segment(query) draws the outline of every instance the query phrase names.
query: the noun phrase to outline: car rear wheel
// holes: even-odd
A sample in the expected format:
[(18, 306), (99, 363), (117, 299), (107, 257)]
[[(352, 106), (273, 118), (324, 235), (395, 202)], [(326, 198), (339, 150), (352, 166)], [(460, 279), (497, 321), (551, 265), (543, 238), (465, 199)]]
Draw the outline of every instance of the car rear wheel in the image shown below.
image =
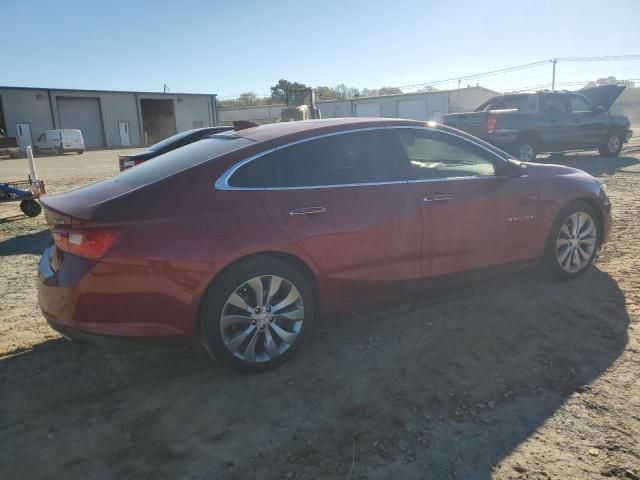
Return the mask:
[(584, 202), (574, 202), (565, 208), (557, 218), (548, 240), (545, 257), (547, 263), (555, 277), (563, 279), (570, 279), (575, 278), (583, 274), (593, 262), (600, 243), (602, 234), (597, 215), (595, 210)]
[(23, 200), (20, 204), (20, 208), (22, 212), (26, 215), (30, 217), (36, 217), (41, 213), (42, 209), (41, 205), (37, 201), (33, 200)]
[(535, 143), (533, 140), (525, 138), (518, 141), (515, 145), (513, 153), (520, 161), (529, 162), (535, 161), (537, 153), (537, 148)]
[(621, 135), (617, 132), (614, 131), (609, 133), (606, 137), (602, 145), (599, 149), (599, 153), (603, 156), (608, 157), (614, 157), (619, 155), (622, 149), (623, 145), (623, 141)]
[(208, 290), (203, 301), (200, 317), (201, 334), (205, 347), (213, 357), (229, 367), (242, 371), (255, 372), (267, 370), (283, 363), (295, 352), (310, 329), (314, 319), (314, 300), (308, 280), (292, 265), (277, 259), (265, 257), (250, 260), (224, 273)]

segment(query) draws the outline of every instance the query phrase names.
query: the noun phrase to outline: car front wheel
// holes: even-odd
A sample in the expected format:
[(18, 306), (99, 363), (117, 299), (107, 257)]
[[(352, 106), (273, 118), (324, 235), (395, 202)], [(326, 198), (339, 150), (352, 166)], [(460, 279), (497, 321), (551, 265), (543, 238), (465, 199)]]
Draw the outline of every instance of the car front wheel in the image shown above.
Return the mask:
[(598, 221), (596, 211), (590, 206), (583, 202), (574, 202), (565, 208), (558, 216), (548, 240), (545, 257), (546, 261), (555, 277), (566, 279), (571, 279), (582, 275), (593, 262), (600, 243), (602, 233)]
[(599, 153), (603, 156), (608, 157), (614, 157), (619, 155), (623, 147), (623, 143), (621, 135), (617, 132), (610, 132), (606, 137), (604, 142), (599, 149)]
[(281, 364), (294, 353), (310, 329), (314, 319), (314, 300), (309, 282), (299, 270), (288, 263), (277, 259), (264, 257), (253, 259), (234, 267), (219, 278), (208, 290), (204, 298), (200, 318), (201, 333), (205, 347), (214, 358), (234, 369), (251, 372), (263, 371)]

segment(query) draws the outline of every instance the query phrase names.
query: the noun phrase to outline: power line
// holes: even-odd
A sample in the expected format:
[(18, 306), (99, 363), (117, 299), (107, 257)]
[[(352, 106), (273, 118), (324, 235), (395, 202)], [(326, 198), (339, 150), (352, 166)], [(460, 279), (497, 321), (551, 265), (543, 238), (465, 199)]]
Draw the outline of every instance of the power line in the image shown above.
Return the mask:
[[(584, 62), (607, 61), (627, 61), (640, 60), (640, 55), (636, 54), (629, 54), (627, 55), (589, 56), (579, 57), (563, 57), (551, 58), (525, 64), (513, 66), (475, 74), (453, 77), (445, 79), (393, 87), (391, 88), (408, 89), (458, 82), (503, 74), (533, 68), (551, 63), (555, 65), (554, 60), (556, 63), (567, 62)], [(239, 95), (230, 95), (218, 97), (221, 100), (239, 98)], [(260, 94), (255, 95), (259, 97), (269, 97), (270, 93)], [(561, 84), (567, 84), (562, 82), (557, 82)], [(553, 84), (544, 84), (546, 86)], [(519, 91), (524, 89), (513, 90)]]

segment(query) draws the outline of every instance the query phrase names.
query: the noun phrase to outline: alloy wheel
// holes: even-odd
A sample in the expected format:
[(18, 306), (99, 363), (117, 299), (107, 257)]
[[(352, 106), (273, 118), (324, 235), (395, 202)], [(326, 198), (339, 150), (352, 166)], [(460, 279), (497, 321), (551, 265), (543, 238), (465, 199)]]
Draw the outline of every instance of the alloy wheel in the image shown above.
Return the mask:
[(620, 146), (620, 139), (617, 135), (614, 135), (610, 136), (607, 143), (607, 147), (610, 153), (614, 153), (617, 152)]
[(530, 161), (533, 157), (533, 147), (529, 144), (522, 144), (519, 149), (519, 160), (526, 162)]
[(597, 230), (596, 225), (593, 219), (588, 213), (582, 212), (575, 212), (566, 219), (559, 231), (556, 240), (556, 257), (561, 268), (568, 273), (575, 273), (583, 269), (591, 260), (596, 250), (597, 234)]
[(245, 362), (258, 363), (270, 361), (281, 355), (293, 345), (301, 331), (304, 320), (304, 307), (302, 297), (297, 288), (287, 279), (274, 275), (264, 275), (252, 278), (235, 289), (224, 305), (220, 320), (220, 327), (223, 343), (230, 353)]

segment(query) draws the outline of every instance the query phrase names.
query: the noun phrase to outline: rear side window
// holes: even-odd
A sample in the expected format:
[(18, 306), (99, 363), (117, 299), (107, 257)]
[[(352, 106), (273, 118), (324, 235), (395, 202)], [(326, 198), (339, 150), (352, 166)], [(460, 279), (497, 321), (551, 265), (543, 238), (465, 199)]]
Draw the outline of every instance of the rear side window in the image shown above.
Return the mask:
[(403, 175), (399, 168), (395, 168), (394, 147), (387, 131), (380, 129), (376, 130), (340, 134), (302, 142), (298, 144), (278, 149), (272, 153), (260, 157), (240, 167), (231, 177), (228, 182), (230, 186), (244, 188), (279, 187), (283, 188), (345, 185), (367, 183), (374, 183), (403, 180)]
[(281, 187), (327, 186), (382, 182), (402, 180), (400, 172), (393, 168), (393, 148), (385, 130), (373, 130), (336, 135), (306, 142), (283, 149), (281, 158), (279, 183)]

